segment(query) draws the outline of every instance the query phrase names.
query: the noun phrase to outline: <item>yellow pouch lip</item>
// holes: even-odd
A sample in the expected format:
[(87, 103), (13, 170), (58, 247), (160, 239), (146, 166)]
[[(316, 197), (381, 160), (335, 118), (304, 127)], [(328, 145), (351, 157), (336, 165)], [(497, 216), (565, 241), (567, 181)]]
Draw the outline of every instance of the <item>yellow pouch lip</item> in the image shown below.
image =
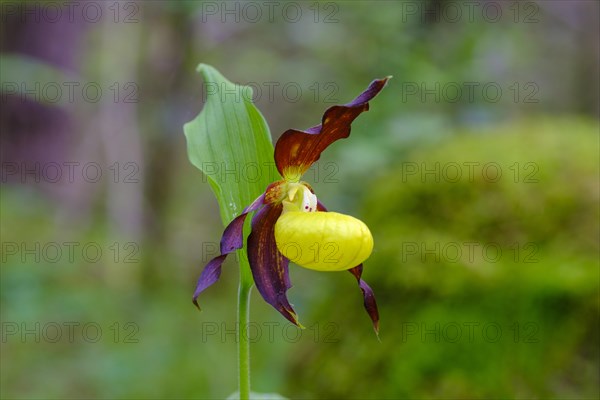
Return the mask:
[(365, 261), (371, 254), (373, 247), (373, 238), (367, 226), (361, 221), (351, 216), (333, 212), (309, 212), (290, 211), (282, 214), (275, 225), (275, 238), (278, 249), (289, 260), (305, 268), (321, 271), (341, 271), (353, 268)]

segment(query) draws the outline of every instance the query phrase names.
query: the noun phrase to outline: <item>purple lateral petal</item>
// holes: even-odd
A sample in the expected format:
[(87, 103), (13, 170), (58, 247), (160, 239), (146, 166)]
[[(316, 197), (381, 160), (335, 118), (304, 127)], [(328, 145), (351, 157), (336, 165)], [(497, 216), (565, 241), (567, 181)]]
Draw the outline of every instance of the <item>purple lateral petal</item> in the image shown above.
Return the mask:
[(226, 228), (223, 234), (220, 244), (220, 250), (221, 254), (227, 254), (234, 250), (239, 249), (243, 247), (243, 227), (247, 214), (261, 207), (264, 203), (265, 194), (264, 193), (256, 199), (256, 200), (243, 210), (242, 214), (236, 217)]
[[(372, 321), (374, 329), (378, 336), (379, 330), (379, 315), (375, 297), (373, 291), (370, 287), (365, 281), (361, 279), (363, 269), (363, 265), (361, 264), (349, 270), (350, 273), (356, 278), (364, 297), (364, 306)], [(323, 212), (327, 212), (326, 208), (318, 199), (317, 204), (317, 210)]]
[(282, 255), (277, 248), (274, 233), (274, 226), (282, 211), (282, 204), (268, 204), (255, 214), (252, 220), (252, 231), (248, 239), (247, 249), (250, 266), (256, 286), (265, 301), (271, 305), (293, 324), (302, 327), (294, 310), (287, 299), (286, 292), (291, 287), (288, 269), (289, 260)]
[(323, 212), (327, 212), (327, 208), (319, 201), (321, 200), (317, 200), (317, 210)]
[(207, 264), (202, 272), (197, 284), (193, 297), (193, 303), (199, 308), (197, 301), (199, 294), (218, 280), (221, 274), (221, 266), (223, 262), (226, 258), (228, 254), (224, 254), (214, 258)]
[(326, 110), (322, 118), (321, 124), (303, 131), (292, 129), (285, 131), (277, 142), (275, 148), (275, 159), (277, 168), (282, 176), (292, 175), (296, 176), (304, 174), (312, 164), (320, 158), (320, 154), (331, 144), (339, 139), (349, 137), (352, 121), (369, 108), (368, 102), (380, 92), (388, 81), (389, 77), (383, 79), (373, 80), (366, 90), (349, 103), (342, 105), (333, 106)]
[(361, 264), (349, 270), (355, 277), (363, 294), (364, 298), (364, 306), (372, 321), (374, 329), (377, 334), (379, 333), (379, 315), (377, 306), (373, 290), (369, 286), (365, 281), (361, 279), (363, 269), (363, 265)]
[(244, 209), (242, 213), (231, 221), (225, 229), (220, 242), (220, 255), (212, 259), (205, 267), (197, 283), (193, 296), (193, 304), (199, 308), (197, 300), (198, 296), (207, 288), (216, 282), (219, 278), (221, 274), (221, 267), (228, 254), (243, 247), (243, 226), (248, 213), (256, 210), (262, 206), (264, 202), (264, 193), (254, 201), (254, 202)]

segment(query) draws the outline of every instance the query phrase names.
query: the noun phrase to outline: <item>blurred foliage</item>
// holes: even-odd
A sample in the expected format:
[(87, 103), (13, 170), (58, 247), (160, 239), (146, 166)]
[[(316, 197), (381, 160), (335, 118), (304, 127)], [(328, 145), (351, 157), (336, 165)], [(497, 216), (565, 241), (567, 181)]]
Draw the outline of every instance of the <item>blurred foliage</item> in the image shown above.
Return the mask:
[[(385, 176), (365, 188), (364, 219), (375, 235), (375, 252), (366, 264), (365, 277), (375, 289), (381, 309), (381, 343), (362, 335), (369, 323), (359, 309), (358, 296), (316, 308), (319, 321), (343, 314), (342, 339), (331, 346), (316, 346), (295, 358), (291, 372), (298, 378), (290, 382), (290, 391), (303, 397), (340, 398), (390, 398), (595, 398), (598, 394), (598, 258), (599, 246), (598, 123), (573, 119), (536, 119), (488, 129), (458, 133), (456, 137), (411, 153), (405, 161), (389, 169)], [(351, 297), (347, 281), (336, 285), (330, 298)]]

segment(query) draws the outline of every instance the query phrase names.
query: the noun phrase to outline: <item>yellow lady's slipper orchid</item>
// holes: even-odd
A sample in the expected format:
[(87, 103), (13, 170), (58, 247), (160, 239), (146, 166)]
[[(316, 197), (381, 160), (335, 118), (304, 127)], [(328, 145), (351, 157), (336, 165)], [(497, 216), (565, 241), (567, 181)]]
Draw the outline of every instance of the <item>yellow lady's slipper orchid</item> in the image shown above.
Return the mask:
[(291, 286), (288, 269), (289, 261), (306, 268), (321, 271), (340, 271), (347, 270), (354, 275), (363, 293), (365, 307), (377, 332), (379, 316), (373, 291), (362, 278), (363, 263), (371, 254), (373, 247), (373, 238), (368, 228), (362, 221), (350, 216), (328, 211), (318, 200), (311, 187), (301, 180), (302, 175), (318, 160), (322, 151), (335, 141), (349, 136), (352, 121), (369, 108), (368, 102), (384, 88), (390, 77), (373, 81), (366, 90), (348, 104), (329, 107), (323, 116), (321, 124), (303, 131), (291, 129), (282, 134), (275, 146), (275, 160), (277, 168), (283, 179), (269, 185), (263, 194), (250, 205), (226, 227), (221, 240), (220, 255), (214, 258), (207, 264), (200, 277), (193, 298), (195, 304), (200, 293), (219, 279), (222, 264), (229, 253), (243, 247), (243, 224), (249, 212), (257, 211), (252, 220), (252, 230), (247, 240), (248, 259), (255, 283), (263, 298), (291, 322), (300, 326), (295, 312), (287, 299), (286, 292)]

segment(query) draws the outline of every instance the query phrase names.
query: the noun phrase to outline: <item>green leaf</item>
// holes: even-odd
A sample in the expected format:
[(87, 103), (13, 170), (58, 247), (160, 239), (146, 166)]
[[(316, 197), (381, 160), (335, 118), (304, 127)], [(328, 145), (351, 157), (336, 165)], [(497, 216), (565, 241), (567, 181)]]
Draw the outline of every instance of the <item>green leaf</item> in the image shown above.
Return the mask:
[[(282, 396), (277, 393), (261, 393), (251, 392), (250, 395), (250, 400), (287, 400), (287, 398)], [(236, 392), (228, 396), (226, 400), (238, 400), (240, 399), (239, 392)]]
[(197, 69), (203, 77), (207, 98), (204, 108), (196, 118), (183, 126), (187, 141), (188, 156), (192, 164), (205, 173), (219, 204), (223, 224), (227, 224), (262, 193), (270, 183), (281, 178), (274, 167), (273, 148), (268, 126), (264, 118), (252, 102), (252, 88), (235, 84), (227, 80), (214, 68), (205, 64), (200, 64)]

